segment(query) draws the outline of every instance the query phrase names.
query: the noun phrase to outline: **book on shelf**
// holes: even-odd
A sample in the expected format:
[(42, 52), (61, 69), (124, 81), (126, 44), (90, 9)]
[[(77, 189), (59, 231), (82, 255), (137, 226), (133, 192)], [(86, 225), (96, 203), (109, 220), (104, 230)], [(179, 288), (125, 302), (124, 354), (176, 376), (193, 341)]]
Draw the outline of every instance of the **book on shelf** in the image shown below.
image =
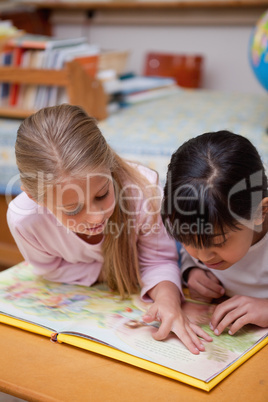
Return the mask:
[[(85, 43), (80, 45), (71, 47), (53, 49), (55, 50), (51, 53), (52, 57), (49, 63), (46, 68), (50, 68), (54, 69), (59, 70), (63, 69), (66, 63), (75, 60), (94, 58), (95, 68), (97, 67), (95, 58), (98, 57), (99, 52), (99, 48), (97, 45)], [(68, 102), (68, 96), (66, 88), (53, 86), (53, 87), (47, 88), (45, 93), (41, 104), (37, 104), (39, 108), (47, 106), (51, 106), (65, 102)], [(85, 67), (86, 62), (82, 61), (78, 61), (81, 66)], [(85, 71), (89, 71), (85, 69)]]
[(158, 323), (145, 324), (142, 320), (142, 316), (148, 305), (140, 300), (139, 295), (133, 295), (123, 301), (118, 294), (108, 289), (105, 285), (101, 284), (90, 287), (50, 282), (34, 275), (32, 266), (24, 262), (0, 273), (0, 322), (49, 337), (54, 342), (65, 343), (121, 361), (188, 384), (201, 389), (208, 391), (216, 385), (251, 356), (268, 343), (268, 328), (260, 328), (252, 325), (245, 327), (232, 336), (225, 332), (219, 336), (215, 336), (208, 326), (209, 320), (215, 306), (190, 301), (186, 301), (183, 306), (185, 312), (191, 320), (202, 326), (213, 337), (213, 342), (205, 342), (206, 351), (196, 355), (191, 354), (176, 336), (172, 334), (164, 341), (153, 340), (152, 333), (157, 330)]
[[(0, 103), (1, 107), (5, 107), (8, 105), (9, 101), (10, 88), (10, 84), (8, 83), (1, 82), (0, 85)], [(12, 51), (10, 50), (5, 49), (1, 54), (0, 63), (1, 66), (10, 66), (12, 63)]]
[(138, 92), (123, 96), (123, 105), (127, 105), (126, 106), (135, 104), (148, 101), (150, 100), (157, 99), (174, 94), (179, 93), (177, 92), (181, 90), (176, 86), (166, 86), (168, 87), (159, 88), (143, 91)]
[(18, 47), (32, 49), (37, 49), (41, 50), (50, 49), (58, 47), (71, 46), (76, 46), (83, 43), (86, 43), (87, 39), (85, 37), (71, 38), (59, 38), (42, 35), (30, 34), (25, 34), (20, 36), (14, 37), (9, 39), (6, 45), (13, 48)]
[[(14, 106), (17, 104), (20, 87), (20, 85), (16, 83), (11, 83), (13, 84), (10, 84), (9, 103), (9, 106)], [(23, 52), (25, 51), (23, 48), (19, 47), (15, 47), (13, 51), (12, 52), (12, 56), (11, 65), (14, 67), (18, 67), (20, 66), (22, 62)]]
[(124, 96), (127, 96), (138, 93), (163, 88), (177, 87), (175, 81), (171, 78), (154, 77), (136, 76), (134, 75), (126, 78), (120, 78), (120, 79), (115, 76), (113, 80), (104, 81), (104, 87), (109, 94), (116, 93), (120, 93)]
[[(169, 95), (178, 91), (179, 89), (174, 79), (170, 78), (137, 76), (131, 74), (124, 75), (118, 78), (115, 74), (107, 78), (103, 71), (98, 72), (98, 78), (102, 81), (105, 91), (110, 97), (110, 102), (118, 103), (120, 107), (123, 107), (153, 99), (155, 99)], [(114, 72), (110, 69), (110, 73)]]
[[(9, 40), (16, 38), (23, 35), (24, 31), (17, 29), (13, 24), (11, 20), (0, 20), (0, 66), (17, 66), (20, 64), (22, 55), (22, 50), (14, 49), (8, 45)], [(0, 82), (0, 107), (4, 107), (12, 106), (16, 101), (18, 95), (19, 85), (15, 83)]]
[[(19, 90), (17, 102), (17, 106), (21, 107), (22, 109), (33, 110), (35, 107), (35, 102), (37, 94), (38, 88), (36, 85), (30, 84), (21, 84)], [(42, 68), (44, 57), (44, 50), (37, 50), (27, 49), (23, 54), (21, 66), (23, 68)]]
[(12, 21), (10, 20), (1, 20), (0, 18), (0, 52), (4, 49), (6, 48), (6, 43), (12, 38), (22, 35), (25, 32), (23, 31), (18, 29), (14, 26)]
[[(79, 38), (67, 38), (61, 39), (40, 35), (26, 34), (8, 40), (5, 46), (6, 52), (11, 52), (11, 60), (9, 64), (3, 56), (1, 65), (6, 65), (10, 64), (14, 66), (23, 68), (50, 69), (63, 69), (65, 62), (73, 60), (76, 56), (79, 57), (98, 54), (99, 50), (98, 46), (87, 43), (87, 39), (83, 37)], [(19, 106), (25, 109), (39, 109), (46, 106), (51, 106), (57, 103), (57, 94), (61, 89), (55, 86), (51, 87), (43, 85), (20, 85), (12, 82), (9, 86), (8, 102), (9, 106)]]

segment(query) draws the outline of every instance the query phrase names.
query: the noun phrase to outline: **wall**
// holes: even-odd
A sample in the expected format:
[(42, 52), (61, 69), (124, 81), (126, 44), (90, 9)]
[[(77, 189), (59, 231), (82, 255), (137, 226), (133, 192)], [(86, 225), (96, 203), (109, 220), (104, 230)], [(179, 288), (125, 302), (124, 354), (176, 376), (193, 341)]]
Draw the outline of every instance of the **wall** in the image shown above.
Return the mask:
[(128, 70), (141, 74), (143, 70), (144, 57), (147, 51), (153, 50), (189, 53), (202, 53), (205, 57), (203, 88), (228, 92), (236, 92), (258, 94), (265, 94), (264, 90), (255, 77), (249, 63), (248, 56), (249, 39), (252, 31), (253, 24), (247, 22), (240, 25), (230, 24), (232, 25), (195, 24), (188, 25), (182, 24), (161, 25), (125, 24), (120, 25), (105, 23), (91, 24), (84, 14), (77, 14), (68, 19), (58, 15), (54, 16), (54, 34), (59, 37), (70, 36), (87, 36), (90, 42), (98, 44), (103, 48), (108, 49), (129, 50), (131, 54), (128, 65)]

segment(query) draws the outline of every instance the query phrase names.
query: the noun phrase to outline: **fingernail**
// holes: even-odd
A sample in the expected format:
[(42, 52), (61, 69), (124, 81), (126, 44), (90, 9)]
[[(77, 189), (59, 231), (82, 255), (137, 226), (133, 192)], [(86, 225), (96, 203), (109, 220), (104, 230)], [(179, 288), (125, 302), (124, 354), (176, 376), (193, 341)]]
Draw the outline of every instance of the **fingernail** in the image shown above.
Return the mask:
[(222, 295), (225, 293), (225, 290), (222, 288), (220, 292)]
[(233, 335), (233, 334), (230, 329), (228, 332), (229, 335)]
[(204, 345), (200, 345), (200, 348), (199, 349), (205, 350), (205, 346)]
[(214, 329), (210, 321), (209, 326), (212, 331), (214, 330)]
[(215, 335), (219, 335), (219, 333), (218, 329), (215, 329), (214, 332)]
[(147, 320), (149, 319), (150, 321), (151, 317), (151, 316), (147, 314), (143, 316), (142, 315), (142, 319), (146, 321)]

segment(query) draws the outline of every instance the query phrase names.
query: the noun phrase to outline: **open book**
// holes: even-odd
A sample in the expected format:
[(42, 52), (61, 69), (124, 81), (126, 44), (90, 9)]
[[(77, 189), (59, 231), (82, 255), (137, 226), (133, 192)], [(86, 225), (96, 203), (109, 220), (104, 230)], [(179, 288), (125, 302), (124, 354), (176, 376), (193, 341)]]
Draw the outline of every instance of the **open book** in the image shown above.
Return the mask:
[(206, 351), (197, 355), (191, 354), (175, 335), (171, 334), (166, 341), (154, 341), (152, 335), (159, 323), (145, 324), (142, 320), (142, 316), (148, 304), (142, 302), (137, 294), (126, 300), (121, 300), (119, 296), (103, 285), (89, 287), (49, 282), (39, 278), (34, 275), (32, 266), (24, 262), (14, 267), (0, 273), (0, 322), (50, 337), (53, 341), (62, 342), (113, 358), (194, 386), (209, 391), (218, 383), (268, 342), (268, 328), (264, 329), (253, 326), (248, 326), (235, 335), (231, 336), (226, 332), (218, 337), (213, 334), (208, 324), (214, 306), (187, 301), (184, 305), (184, 309), (191, 320), (199, 324), (213, 337), (213, 342), (205, 343)]

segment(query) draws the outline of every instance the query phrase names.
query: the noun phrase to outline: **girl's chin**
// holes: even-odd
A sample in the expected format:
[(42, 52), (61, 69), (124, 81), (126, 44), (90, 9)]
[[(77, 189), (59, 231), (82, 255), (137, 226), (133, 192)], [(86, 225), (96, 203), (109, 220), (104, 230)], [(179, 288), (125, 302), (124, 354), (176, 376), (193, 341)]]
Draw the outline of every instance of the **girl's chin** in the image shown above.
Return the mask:
[(106, 224), (106, 222), (103, 222), (102, 224), (95, 226), (97, 227), (91, 228), (86, 228), (83, 232), (82, 234), (89, 236), (92, 236), (102, 234), (104, 232)]

